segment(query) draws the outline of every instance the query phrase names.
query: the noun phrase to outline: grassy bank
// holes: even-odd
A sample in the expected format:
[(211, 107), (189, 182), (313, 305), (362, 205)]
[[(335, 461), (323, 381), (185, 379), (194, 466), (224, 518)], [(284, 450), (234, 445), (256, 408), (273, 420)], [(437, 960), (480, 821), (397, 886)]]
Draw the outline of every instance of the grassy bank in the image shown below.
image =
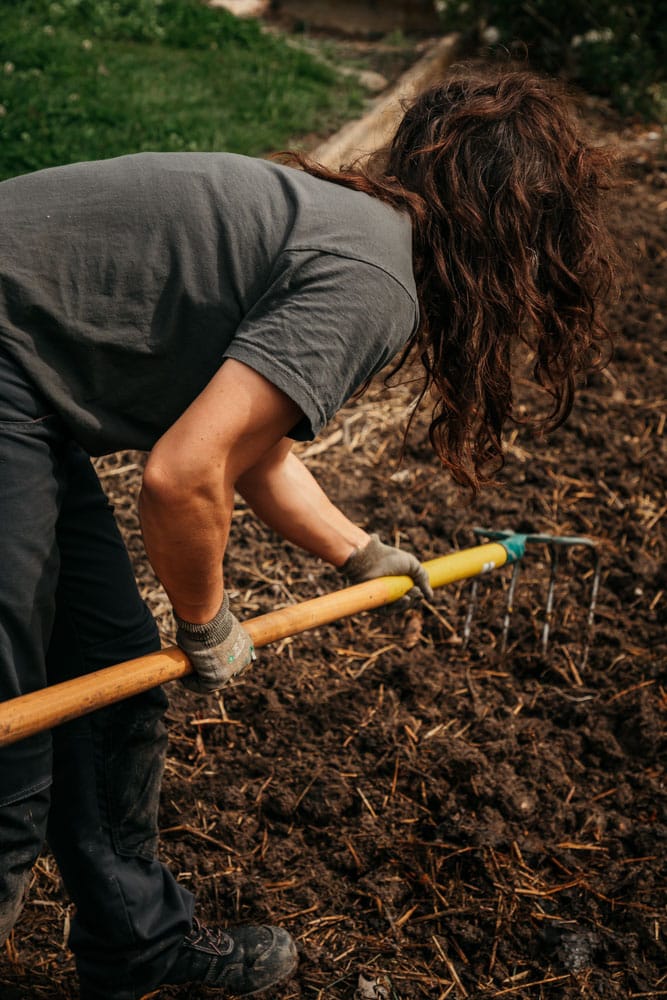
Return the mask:
[(333, 71), (278, 38), (262, 32), (255, 21), (240, 21), (221, 9), (209, 9), (197, 0), (21, 0), (0, 0), (0, 178), (70, 161), (108, 157), (139, 150), (226, 150), (258, 155), (293, 144), (305, 135), (327, 135), (362, 106), (358, 84), (338, 78)]

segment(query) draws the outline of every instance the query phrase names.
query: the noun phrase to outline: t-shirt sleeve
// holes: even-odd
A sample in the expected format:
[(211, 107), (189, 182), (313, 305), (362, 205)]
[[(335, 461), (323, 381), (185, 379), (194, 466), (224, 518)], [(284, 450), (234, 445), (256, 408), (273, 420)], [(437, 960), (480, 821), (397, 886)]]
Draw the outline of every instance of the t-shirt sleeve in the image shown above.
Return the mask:
[(301, 408), (304, 418), (289, 435), (298, 440), (312, 439), (363, 383), (380, 370), (405, 346), (417, 326), (418, 314), (415, 299), (399, 281), (379, 267), (362, 261), (328, 253), (290, 250), (283, 253), (270, 287), (241, 322), (224, 356), (247, 364), (288, 395)]

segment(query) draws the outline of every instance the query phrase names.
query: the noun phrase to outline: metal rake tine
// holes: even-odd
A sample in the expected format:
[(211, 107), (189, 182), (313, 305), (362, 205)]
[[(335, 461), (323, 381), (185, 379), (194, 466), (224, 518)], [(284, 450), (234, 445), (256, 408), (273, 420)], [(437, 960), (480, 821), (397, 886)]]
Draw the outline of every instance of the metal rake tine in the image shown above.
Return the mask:
[[(513, 562), (512, 573), (509, 586), (500, 645), (500, 656), (504, 655), (507, 645), (512, 616), (514, 608), (514, 597), (523, 554)], [(474, 580), (471, 590), (471, 597), (464, 627), (464, 649), (470, 639), (472, 613), (476, 605), (478, 589), (477, 580)], [(472, 532), (477, 536), (483, 538), (497, 540), (508, 539), (518, 534), (510, 530), (493, 530), (475, 527)]]
[[(592, 630), (601, 577), (601, 556), (596, 542), (592, 539), (580, 536), (554, 536), (551, 540), (551, 544), (559, 546), (574, 547), (582, 546), (590, 549), (593, 555), (594, 564), (593, 579), (591, 587), (591, 596), (588, 609), (580, 663), (579, 668), (583, 670), (586, 665), (590, 649)], [(543, 650), (547, 647), (543, 646)]]
[[(585, 668), (590, 650), (592, 629), (599, 591), (601, 576), (601, 559), (597, 542), (584, 536), (561, 536), (546, 534), (528, 533), (521, 535), (525, 543), (540, 543), (548, 546), (550, 557), (550, 575), (546, 599), (545, 614), (540, 641), (542, 655), (547, 653), (554, 612), (556, 579), (561, 557), (561, 549), (583, 546), (593, 550), (594, 570), (580, 666)], [(514, 596), (520, 565), (519, 561), (514, 563), (509, 589), (501, 642), (501, 654), (506, 648), (513, 609)], [(472, 532), (479, 537), (501, 541), (512, 537), (517, 533), (507, 530), (494, 530), (475, 527)], [(466, 644), (470, 636), (470, 625), (473, 610), (469, 608), (464, 634)], [(477, 596), (475, 587), (474, 597), (475, 601)]]
[(514, 606), (514, 596), (521, 565), (521, 561), (519, 560), (513, 564), (512, 573), (508, 590), (508, 594), (501, 641), (500, 652), (502, 656), (506, 652), (507, 643)]
[(554, 598), (556, 577), (559, 564), (559, 550), (556, 544), (548, 544), (550, 559), (550, 573), (548, 589), (545, 610), (545, 617), (542, 630), (541, 641), (541, 651), (544, 656), (547, 653), (548, 643), (553, 616)]
[(471, 585), (467, 611), (463, 631), (463, 640), (462, 649), (465, 650), (467, 648), (471, 633), (471, 626), (472, 620), (477, 603), (478, 589), (478, 579), (474, 578)]
[(588, 609), (580, 665), (580, 669), (585, 669), (591, 644), (591, 636), (601, 577), (601, 557), (596, 542), (589, 538), (578, 536), (563, 536), (533, 535), (529, 540), (542, 542), (548, 545), (551, 559), (551, 568), (544, 623), (542, 632), (541, 645), (542, 653), (546, 656), (550, 629), (553, 618), (553, 612), (555, 585), (560, 556), (560, 547), (564, 546), (569, 548), (581, 546), (589, 548), (593, 552), (594, 566), (593, 579), (591, 587), (591, 596)]
[(584, 645), (582, 651), (581, 669), (584, 669), (587, 663), (591, 642), (594, 618), (599, 590), (601, 575), (601, 556), (599, 550), (594, 545), (594, 571), (591, 592), (591, 598), (588, 611)]

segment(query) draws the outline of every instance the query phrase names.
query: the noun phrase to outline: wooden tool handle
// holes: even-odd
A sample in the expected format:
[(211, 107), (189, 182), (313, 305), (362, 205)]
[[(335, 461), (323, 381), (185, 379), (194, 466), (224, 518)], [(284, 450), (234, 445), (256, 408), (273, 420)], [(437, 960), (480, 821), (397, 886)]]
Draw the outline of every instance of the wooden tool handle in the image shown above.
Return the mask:
[[(192, 671), (188, 658), (177, 646), (171, 646), (158, 652), (127, 661), (5, 702), (0, 705), (0, 746), (4, 746), (97, 709), (114, 703), (166, 682), (184, 677)], [(257, 648), (350, 615), (382, 606), (403, 597), (414, 585), (408, 576), (390, 576), (379, 578), (271, 612), (243, 622)], [(493, 542), (424, 562), (433, 588), (487, 571), (503, 564), (508, 554), (501, 544)]]

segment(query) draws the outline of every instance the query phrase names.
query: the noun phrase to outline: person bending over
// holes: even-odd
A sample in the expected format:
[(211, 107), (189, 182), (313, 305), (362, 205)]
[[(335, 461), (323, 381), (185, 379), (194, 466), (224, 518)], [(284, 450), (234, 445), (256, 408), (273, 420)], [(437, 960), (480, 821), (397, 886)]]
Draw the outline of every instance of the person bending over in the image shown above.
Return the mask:
[[(428, 595), (428, 578), (414, 555), (395, 549), (350, 520), (330, 501), (292, 450), (293, 442), (313, 439), (341, 406), (382, 369), (396, 370), (414, 356), (423, 366), (422, 397), (435, 400), (429, 434), (435, 453), (457, 482), (475, 489), (490, 481), (502, 458), (502, 432), (512, 417), (512, 359), (517, 343), (532, 350), (534, 379), (550, 397), (546, 426), (562, 423), (571, 408), (577, 376), (595, 364), (606, 335), (597, 302), (612, 283), (613, 252), (598, 207), (610, 175), (609, 156), (581, 142), (563, 99), (549, 82), (525, 72), (482, 72), (466, 66), (420, 96), (408, 107), (389, 148), (354, 168), (333, 172), (296, 154), (279, 163), (221, 153), (147, 153), (38, 171), (0, 183), (0, 698), (8, 699), (160, 648), (156, 627), (138, 592), (125, 548), (89, 458), (124, 449), (148, 450), (139, 505), (146, 552), (174, 607), (178, 642), (193, 662), (189, 684), (204, 694), (218, 690), (254, 658), (249, 637), (229, 606), (222, 573), (235, 491), (281, 536), (343, 571), (352, 581), (405, 573)], [(47, 838), (75, 907), (70, 936), (83, 1000), (134, 1000), (163, 984), (201, 982), (241, 996), (272, 986), (293, 974), (298, 955), (288, 932), (270, 927), (207, 928), (195, 916), (193, 897), (155, 857), (159, 795), (165, 748), (165, 694), (155, 689), (0, 750), (0, 941), (9, 935), (19, 912), (32, 865)]]

